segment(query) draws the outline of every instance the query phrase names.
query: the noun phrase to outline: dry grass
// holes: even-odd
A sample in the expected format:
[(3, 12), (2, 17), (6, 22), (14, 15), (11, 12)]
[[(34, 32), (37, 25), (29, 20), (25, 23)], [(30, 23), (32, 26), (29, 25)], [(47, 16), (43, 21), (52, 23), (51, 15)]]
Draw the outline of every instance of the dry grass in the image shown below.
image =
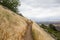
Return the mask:
[(56, 40), (53, 38), (46, 32), (40, 27), (35, 23), (33, 23), (33, 27), (32, 28), (34, 40)]
[(23, 39), (22, 36), (23, 36), (26, 29), (27, 24), (26, 23), (25, 21), (26, 19), (18, 15), (11, 11), (7, 9), (4, 9), (3, 6), (0, 6), (0, 10), (1, 8), (0, 13), (0, 40), (22, 40)]
[[(0, 40), (23, 40), (24, 38), (23, 37), (25, 33), (25, 32), (27, 29), (27, 21), (30, 21), (26, 18), (22, 17), (11, 11), (7, 9), (3, 8), (4, 7), (0, 5)], [(33, 36), (35, 40), (55, 40), (41, 28), (33, 22), (32, 28), (33, 34)]]

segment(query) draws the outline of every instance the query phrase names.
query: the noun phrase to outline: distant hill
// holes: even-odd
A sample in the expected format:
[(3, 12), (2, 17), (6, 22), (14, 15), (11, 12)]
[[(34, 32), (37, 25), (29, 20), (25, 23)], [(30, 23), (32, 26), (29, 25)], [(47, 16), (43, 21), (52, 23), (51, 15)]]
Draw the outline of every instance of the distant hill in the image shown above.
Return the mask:
[(37, 22), (35, 23), (42, 24), (60, 24), (60, 21), (45, 21), (41, 22)]

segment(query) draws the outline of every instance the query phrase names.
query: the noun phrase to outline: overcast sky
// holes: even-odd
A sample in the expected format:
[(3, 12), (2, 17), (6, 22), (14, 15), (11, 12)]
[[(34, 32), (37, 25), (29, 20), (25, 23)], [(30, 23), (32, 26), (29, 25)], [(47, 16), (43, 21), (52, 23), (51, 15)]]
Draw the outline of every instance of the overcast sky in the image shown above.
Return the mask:
[(21, 6), (18, 7), (18, 8), (20, 12), (21, 13), (26, 17), (36, 21), (36, 20), (45, 21), (53, 21), (57, 20), (55, 21), (60, 20), (60, 0), (20, 0), (21, 2)]

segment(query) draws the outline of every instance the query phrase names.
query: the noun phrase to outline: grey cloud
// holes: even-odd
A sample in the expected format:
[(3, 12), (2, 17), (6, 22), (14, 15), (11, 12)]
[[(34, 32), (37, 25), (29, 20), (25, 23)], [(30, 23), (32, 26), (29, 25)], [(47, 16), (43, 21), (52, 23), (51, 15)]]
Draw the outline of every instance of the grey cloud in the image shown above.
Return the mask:
[(20, 0), (25, 3), (26, 3), (26, 4), (31, 6), (34, 7), (55, 7), (60, 6), (60, 0)]

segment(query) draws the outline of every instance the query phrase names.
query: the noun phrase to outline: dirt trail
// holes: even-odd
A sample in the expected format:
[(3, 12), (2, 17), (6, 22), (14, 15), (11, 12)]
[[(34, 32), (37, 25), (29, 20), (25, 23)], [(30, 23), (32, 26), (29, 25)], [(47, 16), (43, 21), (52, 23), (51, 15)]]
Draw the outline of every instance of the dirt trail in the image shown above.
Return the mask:
[(27, 30), (24, 37), (24, 40), (33, 40), (32, 33), (32, 22), (27, 22), (28, 26), (27, 24)]

